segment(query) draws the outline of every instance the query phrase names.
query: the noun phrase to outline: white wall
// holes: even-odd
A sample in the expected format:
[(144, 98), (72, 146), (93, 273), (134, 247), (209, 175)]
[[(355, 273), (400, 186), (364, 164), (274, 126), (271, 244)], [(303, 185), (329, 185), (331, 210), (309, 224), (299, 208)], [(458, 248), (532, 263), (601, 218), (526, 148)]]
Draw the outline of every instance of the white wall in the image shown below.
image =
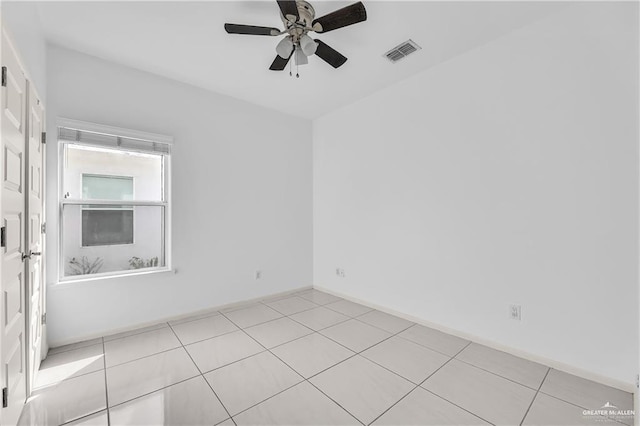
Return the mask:
[(46, 100), (46, 43), (43, 35), (37, 8), (36, 2), (3, 1), (0, 6), (2, 18), (2, 23), (11, 38), (15, 48), (18, 52), (21, 60), (31, 82), (35, 86), (39, 96), (42, 100)]
[[(172, 152), (173, 266), (179, 272), (116, 278), (69, 284), (57, 284), (57, 234), (48, 233), (48, 331), (51, 346), (134, 325), (210, 307), (311, 285), (312, 281), (312, 171), (311, 126), (310, 122), (57, 47), (48, 49), (48, 131), (55, 135), (55, 118), (62, 117), (173, 136), (175, 140)], [(47, 145), (48, 229), (57, 230), (57, 148), (54, 139)], [(262, 280), (253, 280), (256, 269), (264, 271)]]
[[(314, 121), (314, 282), (331, 290), (386, 307), (491, 342), (631, 385), (638, 370), (638, 42), (638, 5), (633, 3), (582, 3), (522, 29)], [(522, 305), (522, 322), (508, 319), (508, 306), (513, 303)], [(345, 269), (346, 279), (335, 276), (337, 266)]]

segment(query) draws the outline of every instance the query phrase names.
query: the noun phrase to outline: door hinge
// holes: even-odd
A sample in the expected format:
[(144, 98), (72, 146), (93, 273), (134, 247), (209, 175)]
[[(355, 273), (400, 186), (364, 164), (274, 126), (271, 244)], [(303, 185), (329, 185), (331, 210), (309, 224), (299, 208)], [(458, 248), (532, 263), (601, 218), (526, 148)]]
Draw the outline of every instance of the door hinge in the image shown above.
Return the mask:
[(44, 325), (46, 324), (46, 320), (47, 314), (45, 313), (43, 313), (41, 317), (41, 324)]
[(2, 226), (0, 229), (0, 247), (6, 247), (6, 226)]
[(42, 132), (41, 137), (42, 144), (46, 144), (46, 132)]
[(1, 73), (1, 83), (2, 87), (6, 87), (7, 85), (7, 68), (6, 66), (2, 66)]
[(43, 222), (41, 225), (41, 233), (44, 234), (46, 233), (46, 222)]
[(2, 391), (2, 406), (3, 408), (7, 408), (8, 406), (8, 388), (6, 387), (4, 387)]

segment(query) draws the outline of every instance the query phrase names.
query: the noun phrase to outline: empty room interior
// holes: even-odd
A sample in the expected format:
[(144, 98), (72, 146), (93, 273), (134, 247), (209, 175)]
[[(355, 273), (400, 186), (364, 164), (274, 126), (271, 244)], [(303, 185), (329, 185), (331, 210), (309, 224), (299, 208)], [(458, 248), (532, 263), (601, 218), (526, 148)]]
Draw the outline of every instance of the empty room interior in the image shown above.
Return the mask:
[(635, 1), (222, 1), (4, 1), (0, 3), (2, 71), (0, 161), (0, 374), (2, 426), (283, 425), (612, 425), (638, 426), (640, 355), (640, 210), (639, 3)]

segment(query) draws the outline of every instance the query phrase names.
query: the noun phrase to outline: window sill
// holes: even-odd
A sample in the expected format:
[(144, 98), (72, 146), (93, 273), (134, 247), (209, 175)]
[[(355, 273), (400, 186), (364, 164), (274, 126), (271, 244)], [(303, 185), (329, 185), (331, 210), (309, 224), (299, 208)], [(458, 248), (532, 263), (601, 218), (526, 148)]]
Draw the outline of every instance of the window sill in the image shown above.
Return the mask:
[(97, 281), (111, 279), (116, 279), (127, 278), (146, 275), (157, 274), (174, 274), (178, 271), (168, 267), (164, 267), (151, 270), (126, 272), (94, 274), (75, 277), (73, 276), (62, 278), (52, 285), (57, 286), (82, 283), (92, 281)]

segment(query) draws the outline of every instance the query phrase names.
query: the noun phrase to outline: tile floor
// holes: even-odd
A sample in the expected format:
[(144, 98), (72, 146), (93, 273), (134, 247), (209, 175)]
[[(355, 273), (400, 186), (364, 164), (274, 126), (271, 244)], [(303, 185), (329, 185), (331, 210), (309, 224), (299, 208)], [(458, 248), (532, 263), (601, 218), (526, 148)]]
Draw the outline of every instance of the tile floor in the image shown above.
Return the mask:
[(51, 350), (37, 378), (37, 389), (25, 408), (19, 425), (361, 425), (526, 425), (633, 424), (632, 417), (605, 418), (584, 415), (583, 410), (596, 410), (608, 402), (623, 410), (632, 410), (632, 394), (595, 383), (350, 302), (313, 289), (229, 309), (62, 347)]

